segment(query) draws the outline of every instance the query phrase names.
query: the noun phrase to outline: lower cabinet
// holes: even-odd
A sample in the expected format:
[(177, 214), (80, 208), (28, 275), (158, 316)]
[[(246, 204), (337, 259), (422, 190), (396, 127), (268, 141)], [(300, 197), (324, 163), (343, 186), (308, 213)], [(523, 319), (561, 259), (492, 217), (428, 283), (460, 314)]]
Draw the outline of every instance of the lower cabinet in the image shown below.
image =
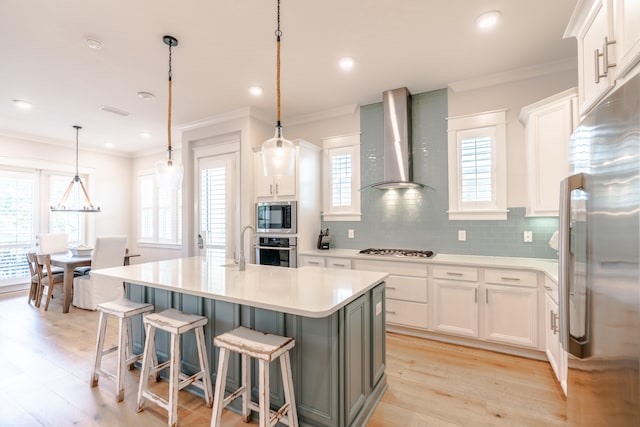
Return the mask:
[(556, 377), (566, 396), (567, 390), (567, 357), (566, 353), (562, 347), (559, 334), (559, 308), (556, 300), (557, 296), (557, 286), (548, 279), (545, 279), (545, 352)]
[(357, 270), (388, 272), (385, 291), (386, 295), (386, 324), (397, 325), (414, 328), (423, 329), (428, 329), (428, 289), (427, 268), (425, 264), (399, 262), (385, 262), (361, 260), (353, 260), (353, 268)]
[(308, 266), (325, 267), (343, 269), (351, 269), (351, 259), (347, 258), (326, 257), (318, 256), (313, 256), (305, 255), (299, 257), (298, 264), (300, 266)]
[(538, 288), (532, 288), (484, 284), (484, 332), (483, 337), (488, 340), (503, 343), (537, 348), (537, 337), (538, 333), (537, 322), (537, 311), (538, 307), (537, 300)]
[(478, 305), (477, 301), (478, 289), (478, 283), (449, 280), (434, 279), (433, 284), (433, 328), (435, 331), (477, 338), (478, 336)]

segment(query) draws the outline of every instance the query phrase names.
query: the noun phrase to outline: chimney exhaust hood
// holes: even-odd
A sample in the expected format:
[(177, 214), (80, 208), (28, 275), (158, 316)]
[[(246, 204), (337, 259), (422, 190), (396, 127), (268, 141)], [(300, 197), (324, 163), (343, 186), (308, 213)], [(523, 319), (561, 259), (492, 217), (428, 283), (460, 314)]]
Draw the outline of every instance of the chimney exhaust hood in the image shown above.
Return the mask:
[(411, 96), (407, 88), (405, 87), (383, 92), (384, 134), (384, 181), (370, 186), (379, 189), (423, 188), (423, 184), (413, 182), (412, 159), (411, 118)]

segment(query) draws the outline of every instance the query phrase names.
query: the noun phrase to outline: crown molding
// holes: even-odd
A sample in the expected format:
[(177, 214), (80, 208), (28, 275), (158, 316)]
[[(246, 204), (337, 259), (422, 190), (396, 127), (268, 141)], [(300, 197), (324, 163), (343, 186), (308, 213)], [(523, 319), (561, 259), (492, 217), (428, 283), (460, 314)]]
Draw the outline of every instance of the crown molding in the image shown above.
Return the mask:
[(577, 68), (578, 64), (577, 57), (573, 57), (564, 59), (522, 68), (507, 71), (471, 79), (448, 83), (448, 88), (457, 93), (474, 90), (506, 83), (534, 78), (555, 73), (574, 70), (577, 72)]
[(293, 117), (287, 120), (287, 126), (291, 126), (314, 122), (327, 119), (354, 114), (358, 108), (358, 104), (349, 104), (346, 105), (313, 113)]

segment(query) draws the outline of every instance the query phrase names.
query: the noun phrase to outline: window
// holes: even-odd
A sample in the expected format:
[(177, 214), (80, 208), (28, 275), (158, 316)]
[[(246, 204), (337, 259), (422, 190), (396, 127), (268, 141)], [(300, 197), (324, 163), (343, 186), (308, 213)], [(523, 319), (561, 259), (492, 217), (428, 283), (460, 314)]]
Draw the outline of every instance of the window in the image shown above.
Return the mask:
[(36, 173), (7, 171), (3, 170), (0, 174), (0, 284), (11, 284), (24, 282), (24, 278), (30, 277), (26, 256), (33, 245), (35, 233), (35, 215), (34, 208), (36, 197)]
[(324, 163), (324, 187), (323, 220), (328, 221), (359, 221), (361, 216), (360, 209), (360, 195), (359, 191), (360, 175), (360, 148), (359, 133), (348, 135), (323, 139)]
[(506, 109), (448, 119), (449, 195), (449, 220), (477, 219), (495, 220), (507, 218), (506, 199)]
[[(84, 242), (85, 218), (86, 214), (82, 214), (78, 212), (49, 212), (49, 232), (54, 233), (68, 233), (68, 244), (79, 244)], [(66, 175), (55, 175), (53, 174), (49, 176), (50, 199), (49, 204), (53, 205), (59, 202), (67, 188), (73, 177)], [(76, 184), (73, 189), (75, 191), (70, 196), (70, 200), (79, 200), (81, 188)], [(86, 182), (86, 177), (81, 178)]]
[(138, 194), (139, 208), (138, 241), (140, 243), (175, 245), (181, 244), (182, 223), (181, 218), (181, 199), (182, 191), (174, 188), (158, 188), (155, 183), (155, 176), (153, 171), (142, 171), (138, 177)]

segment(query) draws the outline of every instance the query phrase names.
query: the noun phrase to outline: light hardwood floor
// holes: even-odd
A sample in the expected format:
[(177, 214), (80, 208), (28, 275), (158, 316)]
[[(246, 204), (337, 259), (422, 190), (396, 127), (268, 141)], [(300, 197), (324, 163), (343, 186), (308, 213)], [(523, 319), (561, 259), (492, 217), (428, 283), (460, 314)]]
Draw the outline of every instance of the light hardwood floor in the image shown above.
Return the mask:
[[(374, 427), (385, 426), (566, 426), (566, 404), (548, 363), (481, 350), (389, 333), (387, 337), (387, 368), (388, 388), (368, 425)], [(70, 314), (62, 315), (60, 293), (56, 294), (47, 312), (27, 304), (26, 292), (0, 295), (0, 426), (162, 426), (166, 425), (166, 413), (149, 402), (142, 413), (136, 413), (138, 370), (127, 372), (125, 402), (115, 403), (115, 383), (101, 378), (97, 388), (89, 388), (89, 376), (98, 318), (97, 313), (71, 308)], [(186, 392), (180, 391), (179, 424), (185, 426), (209, 426), (211, 411), (200, 399)], [(244, 425), (236, 414), (224, 410), (223, 425), (232, 427)], [(117, 336), (116, 321), (110, 321), (107, 343), (114, 344)], [(158, 389), (166, 388), (166, 383), (158, 383)]]

